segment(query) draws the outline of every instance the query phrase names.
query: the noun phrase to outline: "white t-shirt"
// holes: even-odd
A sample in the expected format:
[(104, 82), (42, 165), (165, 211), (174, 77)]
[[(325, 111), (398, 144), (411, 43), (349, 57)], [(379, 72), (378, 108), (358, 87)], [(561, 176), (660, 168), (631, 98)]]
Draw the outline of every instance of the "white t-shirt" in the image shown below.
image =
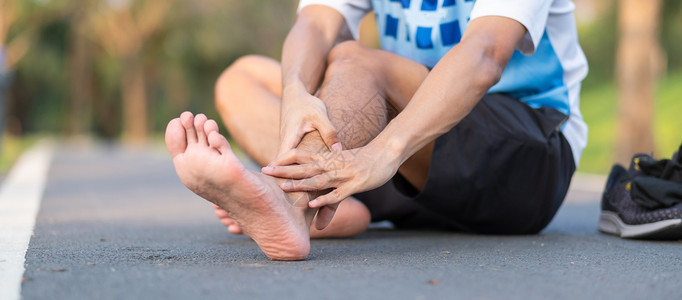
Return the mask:
[(501, 16), (513, 19), (524, 25), (528, 32), (519, 43), (499, 82), (490, 89), (488, 93), (506, 93), (533, 107), (553, 107), (570, 117), (562, 128), (562, 132), (571, 146), (577, 167), (587, 140), (587, 127), (582, 118), (579, 107), (580, 83), (587, 73), (587, 61), (578, 43), (577, 32), (573, 12), (575, 6), (571, 0), (362, 0), (300, 0), (299, 10), (308, 5), (317, 4), (328, 6), (337, 10), (343, 15), (353, 36), (357, 38), (359, 23), (363, 16), (373, 10), (376, 14), (380, 40), (382, 49), (404, 56), (432, 68), (452, 47), (458, 43), (470, 20), (485, 16)]

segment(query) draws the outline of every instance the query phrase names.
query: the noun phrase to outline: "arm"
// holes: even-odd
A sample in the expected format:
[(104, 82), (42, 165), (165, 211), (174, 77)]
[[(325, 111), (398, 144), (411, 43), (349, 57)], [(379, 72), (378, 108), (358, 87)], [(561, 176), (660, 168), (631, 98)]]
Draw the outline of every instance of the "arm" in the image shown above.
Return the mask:
[[(399, 166), (413, 154), (427, 144), (448, 131), (466, 116), (494, 84), (498, 82), (505, 67), (512, 55), (516, 46), (526, 33), (525, 27), (516, 21), (503, 17), (489, 16), (478, 18), (471, 22), (460, 43), (451, 49), (438, 63), (424, 81), (407, 106), (377, 137), (364, 147), (352, 150), (334, 152), (335, 157), (293, 151), (271, 166), (263, 169), (264, 173), (280, 177), (303, 179), (285, 183), (281, 186), (285, 191), (334, 189), (329, 193), (309, 202), (309, 207), (318, 207), (337, 202), (350, 195), (375, 188), (385, 183), (396, 173)], [(344, 166), (337, 169), (326, 169), (318, 166), (330, 165), (319, 163), (327, 159), (332, 159), (343, 162), (336, 165)], [(284, 166), (292, 163), (298, 163), (298, 166)], [(317, 174), (309, 178), (310, 174)]]
[(325, 6), (314, 5), (303, 8), (300, 12), (296, 21), (286, 38), (283, 46), (282, 55), (283, 91), (301, 89), (313, 95), (321, 83), (326, 66), (328, 53), (336, 42), (351, 38), (342, 15), (333, 9)]
[(526, 32), (525, 27), (516, 21), (508, 18), (491, 16), (479, 18), (471, 22), (460, 43), (449, 51), (438, 63), (420, 87), (404, 110), (395, 118), (388, 125), (372, 143), (389, 148), (393, 153), (388, 154), (401, 164), (414, 153), (452, 128), (467, 115), (492, 86), (498, 82), (517, 45)]
[(326, 144), (330, 147), (338, 142), (334, 128), (328, 119), (325, 105), (322, 101), (313, 96), (320, 85), (327, 63), (327, 56), (334, 44), (340, 40), (347, 39), (351, 37), (343, 16), (334, 9), (319, 5), (312, 5), (302, 9), (295, 24), (289, 33), (283, 45), (282, 58), (282, 73), (283, 83), (281, 121), (280, 132), (281, 140), (280, 153), (295, 148), (305, 133), (318, 130)]

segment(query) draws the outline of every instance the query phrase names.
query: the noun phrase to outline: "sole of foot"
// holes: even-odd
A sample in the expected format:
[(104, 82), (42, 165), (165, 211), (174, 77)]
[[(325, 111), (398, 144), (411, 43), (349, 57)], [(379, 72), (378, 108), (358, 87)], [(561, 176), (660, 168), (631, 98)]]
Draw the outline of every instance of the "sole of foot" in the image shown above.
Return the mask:
[(180, 117), (170, 121), (166, 130), (166, 145), (171, 155), (179, 178), (190, 190), (226, 211), (242, 233), (252, 238), (269, 258), (275, 260), (302, 260), (308, 257), (310, 249), (310, 235), (309, 230), (315, 211), (305, 207), (296, 207), (291, 205), (286, 195), (279, 187), (274, 178), (248, 170), (244, 166), (233, 153), (227, 140), (218, 131), (217, 123), (200, 114), (195, 117), (189, 112), (184, 112)]

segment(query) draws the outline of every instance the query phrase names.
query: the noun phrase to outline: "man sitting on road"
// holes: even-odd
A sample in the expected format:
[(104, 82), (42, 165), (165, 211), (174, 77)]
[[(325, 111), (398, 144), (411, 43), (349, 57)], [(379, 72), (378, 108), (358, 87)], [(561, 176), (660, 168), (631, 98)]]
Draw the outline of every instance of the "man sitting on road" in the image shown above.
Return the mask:
[[(230, 135), (262, 168), (260, 173), (247, 170), (234, 155), (226, 139), (219, 132), (215, 121), (186, 112), (169, 123), (165, 139), (180, 178), (188, 188), (216, 205), (217, 214), (232, 233), (249, 235), (269, 258), (279, 260), (306, 259), (310, 249), (310, 238), (355, 236), (365, 231), (371, 220), (391, 220), (397, 228), (427, 228), (498, 234), (526, 234), (539, 232), (550, 222), (563, 200), (585, 144), (587, 129), (579, 111), (580, 83), (587, 73), (587, 63), (578, 43), (573, 13), (574, 4), (569, 0), (301, 0), (297, 21), (284, 42), (281, 64), (267, 57), (249, 56), (239, 59), (223, 73), (216, 85), (216, 104)], [(370, 49), (354, 41), (361, 18), (372, 9), (376, 15), (382, 50)]]

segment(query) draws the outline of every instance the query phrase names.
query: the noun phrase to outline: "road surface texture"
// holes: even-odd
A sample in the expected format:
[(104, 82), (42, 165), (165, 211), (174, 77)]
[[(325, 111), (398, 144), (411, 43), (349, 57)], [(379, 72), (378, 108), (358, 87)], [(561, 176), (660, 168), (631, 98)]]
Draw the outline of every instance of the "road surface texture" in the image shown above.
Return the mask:
[(249, 238), (229, 234), (215, 218), (210, 204), (187, 190), (176, 176), (169, 156), (163, 148), (132, 149), (102, 144), (60, 144), (55, 149), (27, 255), (20, 296), (27, 299), (362, 299), (682, 299), (682, 243), (627, 240), (599, 233), (596, 228), (603, 177), (579, 176), (574, 182), (567, 200), (552, 223), (540, 235), (520, 236), (488, 236), (443, 232), (401, 231), (377, 227), (355, 238), (313, 241), (309, 260), (297, 262), (269, 261)]

